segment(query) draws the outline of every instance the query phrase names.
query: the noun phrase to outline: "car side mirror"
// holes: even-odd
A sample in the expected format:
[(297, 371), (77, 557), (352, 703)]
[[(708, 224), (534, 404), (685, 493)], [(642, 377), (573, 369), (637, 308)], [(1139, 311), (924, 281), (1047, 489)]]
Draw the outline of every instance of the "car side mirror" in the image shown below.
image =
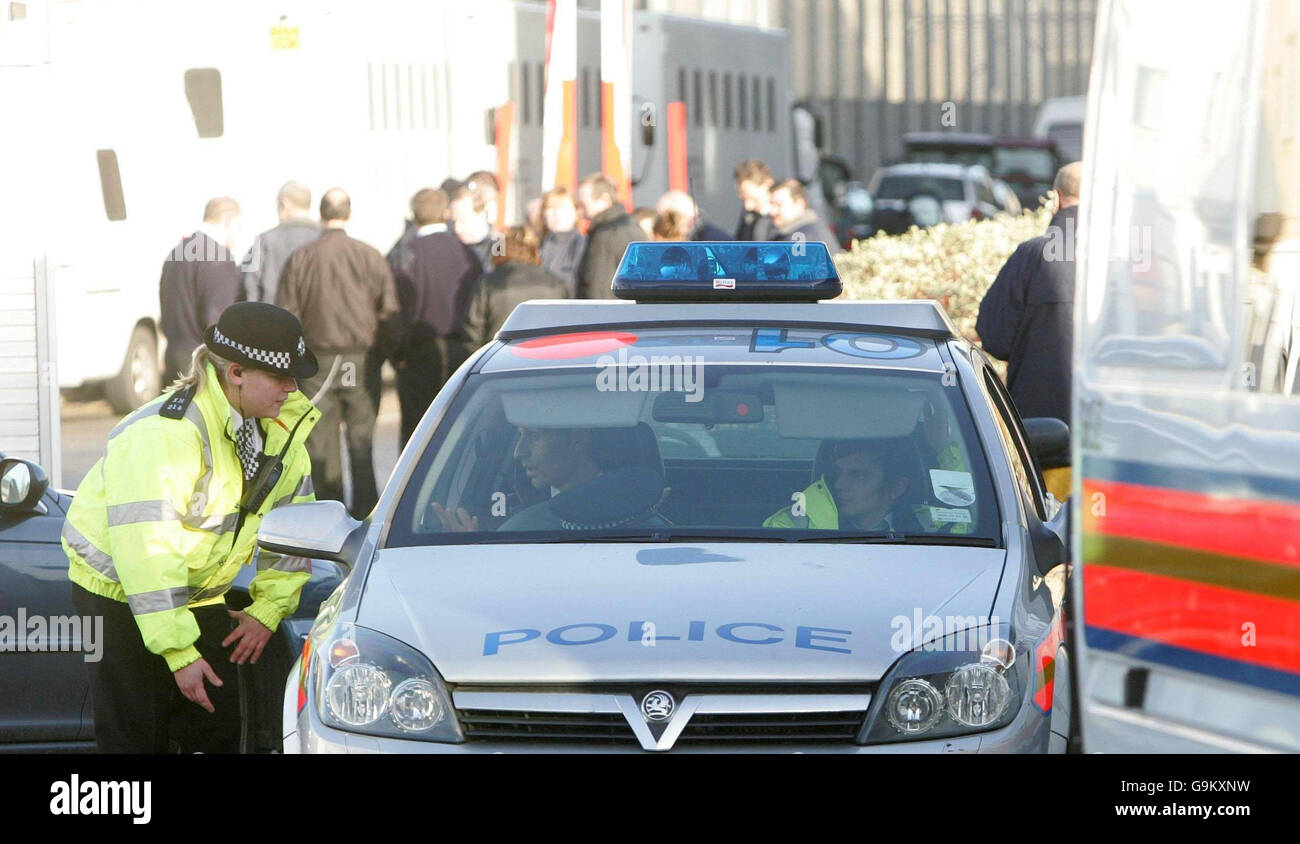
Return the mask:
[(349, 568), (354, 562), (364, 533), (363, 524), (350, 516), (341, 502), (330, 500), (287, 505), (273, 509), (262, 519), (258, 532), (258, 544), (262, 549), (287, 555), (324, 559), (340, 563)]
[(17, 458), (6, 458), (0, 461), (0, 513), (16, 513), (33, 511), (37, 508), (42, 497), (48, 488), (48, 479), (41, 467), (35, 463)]
[(1057, 566), (1068, 562), (1070, 556), (1067, 543), (1065, 539), (1068, 535), (1069, 505), (1061, 507), (1057, 517), (1044, 523), (1031, 519), (1030, 534), (1038, 573), (1043, 576)]
[(1061, 420), (1051, 417), (1035, 417), (1022, 420), (1031, 450), (1041, 470), (1069, 467), (1070, 463), (1070, 436), (1068, 426)]

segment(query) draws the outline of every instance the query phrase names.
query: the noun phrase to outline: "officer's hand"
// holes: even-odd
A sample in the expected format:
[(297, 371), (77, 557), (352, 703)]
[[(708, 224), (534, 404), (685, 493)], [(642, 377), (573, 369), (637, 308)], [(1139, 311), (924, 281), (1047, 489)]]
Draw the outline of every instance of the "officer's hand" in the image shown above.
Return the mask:
[(215, 686), (219, 687), (224, 685), (205, 659), (200, 659), (174, 672), (175, 680), (185, 698), (200, 706), (210, 713), (214, 713), (214, 707), (207, 695), (204, 683), (205, 678)]
[(222, 643), (223, 648), (238, 640), (238, 645), (230, 655), (230, 661), (238, 665), (247, 662), (256, 663), (272, 634), (271, 630), (256, 619), (242, 611), (229, 611), (230, 616), (239, 622), (238, 627), (228, 635)]
[(433, 501), (432, 508), (446, 530), (462, 532), (476, 531), (478, 527), (478, 519), (463, 508), (458, 508), (454, 510), (448, 510), (438, 503)]

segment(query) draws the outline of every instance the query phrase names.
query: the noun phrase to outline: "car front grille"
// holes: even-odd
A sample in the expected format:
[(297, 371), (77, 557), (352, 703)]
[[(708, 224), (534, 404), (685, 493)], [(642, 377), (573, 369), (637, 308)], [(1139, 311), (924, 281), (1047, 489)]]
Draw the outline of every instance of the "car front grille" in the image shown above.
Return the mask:
[(866, 712), (849, 710), (840, 712), (711, 714), (697, 714), (693, 716), (678, 742), (742, 741), (765, 742), (769, 741), (828, 742), (854, 742)]
[(637, 739), (622, 713), (540, 712), (512, 710), (461, 709), (456, 711), (467, 740), (613, 742), (637, 743)]
[[(784, 689), (778, 687), (732, 688), (675, 686), (672, 692), (679, 708), (687, 711), (655, 726), (660, 735), (668, 725), (675, 725), (677, 737), (670, 746), (699, 745), (736, 746), (740, 744), (852, 744), (861, 729), (872, 689), (835, 687)], [(468, 741), (515, 742), (542, 742), (645, 746), (647, 731), (639, 706), (648, 688), (552, 689), (533, 687), (502, 689), (461, 687), (453, 693), (458, 719)], [(637, 719), (637, 730), (630, 719)]]

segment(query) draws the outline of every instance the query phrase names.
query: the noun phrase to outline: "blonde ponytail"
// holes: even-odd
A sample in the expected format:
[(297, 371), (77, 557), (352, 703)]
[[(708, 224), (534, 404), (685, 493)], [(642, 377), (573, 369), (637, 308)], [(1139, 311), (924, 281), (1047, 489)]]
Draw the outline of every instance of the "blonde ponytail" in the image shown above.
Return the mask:
[(207, 377), (206, 365), (210, 362), (218, 374), (219, 379), (226, 368), (231, 362), (211, 352), (205, 344), (199, 344), (191, 355), (191, 363), (189, 372), (183, 375), (179, 374), (177, 378), (164, 392), (169, 392), (186, 389), (195, 385), (200, 393), (204, 388)]

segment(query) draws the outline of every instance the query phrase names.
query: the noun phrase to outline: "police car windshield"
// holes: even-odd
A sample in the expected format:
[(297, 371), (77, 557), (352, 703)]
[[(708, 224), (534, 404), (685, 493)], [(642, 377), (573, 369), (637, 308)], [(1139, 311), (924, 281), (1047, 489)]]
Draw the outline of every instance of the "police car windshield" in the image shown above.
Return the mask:
[(939, 373), (894, 368), (705, 364), (701, 358), (654, 364), (610, 357), (603, 365), (552, 367), (471, 376), (422, 456), (398, 503), (386, 546), (519, 542), (614, 541), (667, 541), (735, 538), (748, 541), (853, 540), (998, 545), (998, 517), (989, 474), (964, 401)]

